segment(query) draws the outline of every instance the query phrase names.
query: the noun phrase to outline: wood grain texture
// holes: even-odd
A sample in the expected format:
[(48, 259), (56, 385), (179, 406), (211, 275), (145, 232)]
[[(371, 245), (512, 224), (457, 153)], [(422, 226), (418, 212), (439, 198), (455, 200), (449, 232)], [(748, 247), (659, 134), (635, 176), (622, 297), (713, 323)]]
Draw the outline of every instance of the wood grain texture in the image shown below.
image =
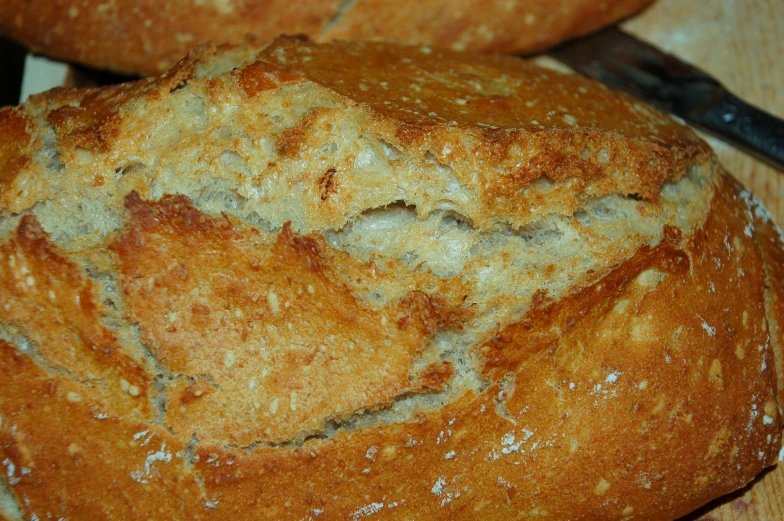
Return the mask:
[[(784, 117), (784, 68), (781, 64), (784, 35), (784, 2), (777, 0), (660, 0), (647, 11), (624, 24), (626, 29), (640, 37), (700, 67), (721, 80), (732, 92), (779, 117)], [(712, 503), (685, 519), (705, 521), (784, 521), (784, 463), (762, 475), (746, 488)], [(780, 226), (784, 223), (784, 175), (743, 153), (713, 138), (707, 138), (716, 151), (722, 163), (767, 206)]]

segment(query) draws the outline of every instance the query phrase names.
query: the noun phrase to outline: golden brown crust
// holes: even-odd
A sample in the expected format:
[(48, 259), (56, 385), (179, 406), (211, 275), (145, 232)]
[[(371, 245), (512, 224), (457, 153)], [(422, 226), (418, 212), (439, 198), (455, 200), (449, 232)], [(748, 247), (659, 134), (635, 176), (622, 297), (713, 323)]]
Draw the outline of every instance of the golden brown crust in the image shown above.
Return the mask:
[(440, 0), (428, 0), (417, 2), (387, 2), (383, 0), (359, 0), (330, 30), (326, 36), (338, 39), (397, 39), (414, 43), (430, 44), (461, 50), (473, 50), (485, 52), (530, 52), (537, 51), (627, 17), (649, 4), (651, 0), (616, 0), (608, 2), (569, 0), (556, 2), (536, 1), (488, 2), (481, 0), (459, 0), (446, 3)]
[[(312, 91), (296, 100), (329, 95), (331, 107), (316, 107), (290, 128), (283, 129), (275, 138), (277, 151), (292, 162), (309, 159), (322, 144), (317, 141), (335, 125), (336, 109), (366, 111), (368, 133), (423, 162), (432, 161), (449, 168), (476, 194), (478, 207), (460, 209), (478, 226), (485, 228), (498, 218), (522, 225), (519, 208), (552, 206), (571, 214), (586, 198), (616, 193), (656, 200), (663, 182), (681, 178), (691, 166), (706, 161), (711, 154), (706, 144), (672, 118), (578, 76), (564, 75), (511, 57), (475, 55), (377, 43), (340, 43), (318, 45), (299, 38), (280, 38), (257, 55), (252, 47), (235, 49), (241, 59), (220, 66), (236, 69), (214, 78), (204, 76), (225, 49), (204, 46), (162, 78), (100, 90), (58, 90), (30, 100), (29, 109), (50, 122), (62, 163), (80, 164), (79, 149), (95, 152), (129, 149), (139, 159), (138, 144), (147, 138), (146, 115), (137, 113), (140, 106), (157, 111), (156, 119), (170, 118), (174, 109), (170, 95), (186, 84), (210, 103), (234, 103), (257, 107), (261, 115), (242, 116), (235, 124), (245, 124), (244, 133), (259, 132), (272, 125), (262, 118), (271, 97), (303, 82)], [(27, 172), (11, 169), (2, 195), (8, 209), (17, 213), (48, 197), (45, 186), (38, 191), (11, 191), (11, 181)], [(334, 226), (342, 226), (355, 205), (340, 197), (326, 197), (322, 180), (326, 167), (315, 187), (320, 199), (328, 202), (316, 209), (320, 221), (326, 208)], [(116, 182), (106, 172), (123, 170), (130, 160), (119, 160), (114, 153), (105, 155), (102, 163), (91, 156), (92, 177), (79, 179), (110, 188)], [(533, 191), (523, 189), (543, 177), (565, 188), (542, 199)], [(350, 165), (334, 164), (330, 180), (334, 192)], [(30, 187), (43, 173), (33, 170), (17, 183)], [(132, 161), (149, 164), (159, 159), (154, 155)], [(144, 194), (147, 187), (142, 183), (134, 188)], [(564, 107), (564, 95), (575, 101)], [(361, 71), (351, 65), (363, 62)]]
[[(321, 514), (337, 519), (372, 513), (391, 518), (410, 516), (432, 519), (505, 519), (516, 516), (550, 519), (671, 519), (745, 483), (775, 459), (780, 436), (773, 371), (760, 368), (771, 357), (766, 342), (763, 265), (753, 238), (743, 233), (750, 221), (732, 185), (722, 181), (716, 186), (711, 215), (691, 240), (672, 234), (659, 246), (642, 250), (592, 287), (547, 308), (534, 311), (499, 337), (509, 347), (530, 353), (529, 357), (505, 368), (514, 376), (514, 389), (495, 386), (406, 423), (339, 432), (329, 440), (310, 440), (299, 447), (257, 448), (248, 452), (207, 444), (197, 447), (192, 468), (184, 461), (188, 439), (176, 438), (154, 425), (127, 418), (95, 419), (93, 395), (73, 404), (63, 397), (84, 389), (62, 377), (43, 373), (22, 353), (3, 342), (0, 357), (4, 374), (16, 375), (0, 389), (3, 412), (1, 456), (15, 463), (12, 488), (30, 513), (48, 509), (73, 519), (145, 519), (151, 507), (162, 517), (188, 516), (194, 519), (294, 519)], [(95, 482), (74, 488), (70, 480), (77, 474), (102, 476), (109, 488)], [(550, 342), (538, 342), (554, 329), (564, 333)], [(745, 300), (728, 301), (721, 296), (743, 291)], [(516, 336), (517, 328), (529, 328), (529, 335)], [(501, 403), (506, 417), (495, 412)], [(130, 511), (124, 497), (133, 497)], [(163, 494), (177, 500), (160, 501)]]
[[(79, 519), (433, 519), (670, 520), (743, 485), (775, 460), (781, 446), (780, 330), (784, 312), (776, 281), (781, 275), (784, 248), (761, 208), (713, 162), (710, 151), (688, 129), (660, 114), (584, 81), (500, 58), (374, 43), (316, 45), (301, 39), (283, 39), (264, 49), (204, 46), (164, 77), (104, 90), (58, 90), (0, 114), (17, 149), (5, 150), (0, 235), (0, 453), (5, 485), (27, 516)], [(338, 69), (353, 56), (367, 65), (362, 78)]]
[(110, 312), (98, 301), (94, 282), (52, 245), (34, 216), (28, 215), (21, 220), (15, 239), (0, 245), (0, 307), (5, 327), (14, 329), (31, 344), (27, 349), (34, 349), (53, 370), (67, 372), (71, 377), (92, 387), (97, 387), (106, 402), (103, 406), (117, 414), (140, 413), (144, 418), (150, 415), (149, 393), (152, 379), (140, 361), (132, 359), (113, 332), (101, 325), (101, 318)]
[(770, 343), (773, 350), (778, 383), (778, 401), (780, 413), (784, 413), (784, 287), (781, 283), (784, 279), (784, 234), (779, 226), (774, 223), (771, 216), (761, 203), (748, 192), (744, 190), (742, 194), (754, 216), (754, 235), (765, 263), (766, 283), (765, 302), (770, 333)]
[(30, 145), (30, 136), (28, 126), (31, 122), (29, 117), (19, 108), (0, 109), (0, 124), (4, 130), (3, 138), (0, 142), (0, 193), (3, 199), (1, 204), (6, 207), (10, 205), (18, 192), (18, 188), (13, 184), (18, 173), (24, 171), (30, 167), (32, 162), (32, 151)]
[(449, 2), (429, 0), (425, 2), (369, 0), (350, 2), (334, 0), (273, 0), (237, 1), (215, 0), (195, 3), (189, 0), (169, 1), (163, 7), (155, 0), (133, 1), (9, 0), (0, 13), (0, 33), (24, 44), (34, 51), (60, 59), (123, 72), (157, 74), (169, 69), (198, 43), (208, 41), (238, 43), (251, 36), (261, 41), (283, 34), (306, 34), (320, 41), (343, 39), (393, 38), (405, 41), (481, 51), (531, 52), (619, 20), (643, 8), (652, 0), (614, 0), (606, 3), (592, 0), (521, 0), (489, 3), (479, 0)]
[[(3, 422), (0, 428), (0, 452), (5, 462), (5, 474), (22, 510), (29, 519), (45, 519), (48, 512), (56, 519), (119, 519), (178, 518), (198, 519), (198, 510), (192, 510), (201, 495), (198, 485), (182, 458), (185, 446), (159, 426), (125, 416), (107, 415), (89, 390), (67, 378), (43, 372), (29, 357), (4, 340), (0, 340), (0, 366), (5, 375), (0, 395)], [(78, 393), (84, 397), (79, 402), (68, 398)]]
[(13, 172), (24, 169), (30, 160), (30, 153), (26, 139), (27, 135), (27, 125), (29, 120), (21, 109), (17, 108), (15, 109), (8, 109), (0, 112), (0, 124), (4, 130), (4, 137), (0, 145), (0, 177), (0, 185), (4, 188), (8, 181), (6, 177)]
[(0, 19), (0, 33), (21, 42), (35, 52), (66, 60), (120, 72), (158, 74), (169, 69), (198, 43), (208, 41), (240, 43), (249, 35), (255, 35), (262, 40), (281, 34), (317, 34), (323, 24), (335, 14), (338, 0), (308, 0), (293, 2), (282, 0), (193, 2), (189, 0), (178, 0), (162, 5), (154, 0), (138, 2), (91, 0), (85, 2), (12, 0), (5, 3)]
[[(760, 371), (763, 359), (771, 359), (765, 343), (762, 264), (752, 240), (743, 234), (749, 218), (734, 203), (733, 189), (725, 184), (717, 189), (711, 216), (694, 240), (683, 243), (672, 237), (653, 250), (642, 251), (595, 286), (539, 315), (547, 317), (524, 335), (511, 340), (507, 353), (527, 349), (531, 356), (515, 370), (515, 391), (502, 400), (514, 424), (498, 417), (493, 410), (500, 388), (494, 387), (475, 400), (460, 402), (414, 424), (345, 434), (327, 442), (315, 442), (289, 455), (263, 449), (251, 455), (232, 454), (209, 465), (197, 464), (210, 496), (231, 506), (248, 504), (246, 476), (302, 474), (301, 501), (341, 519), (364, 509), (386, 509), (390, 517), (413, 515), (436, 519), (465, 518), (504, 519), (521, 512), (550, 518), (619, 519), (625, 516), (644, 519), (672, 519), (714, 497), (743, 484), (745, 480), (726, 482), (743, 465), (749, 477), (776, 458), (765, 437), (771, 434), (774, 448), (779, 444), (780, 421), (764, 422), (763, 415), (776, 416), (772, 370)], [(271, 485), (257, 512), (262, 518), (282, 515), (277, 498), (292, 499), (292, 489)], [(551, 344), (537, 346), (535, 334), (555, 329), (565, 332)], [(727, 290), (751, 295), (752, 307), (720, 298)], [(728, 402), (744, 403), (743, 410), (727, 414), (721, 405)], [(737, 273), (732, 279), (719, 276), (719, 263)], [(440, 469), (435, 473), (410, 473), (411, 467)], [(305, 508), (293, 516), (309, 514)], [(741, 360), (738, 348), (746, 350)]]
[(451, 312), (440, 297), (412, 291), (399, 301), (383, 307), (369, 307), (341, 281), (348, 273), (355, 280), (377, 278), (371, 265), (356, 264), (348, 255), (332, 252), (320, 237), (296, 236), (286, 223), (273, 244), (261, 243), (258, 230), (235, 230), (229, 221), (216, 222), (195, 209), (185, 198), (166, 198), (155, 204), (147, 204), (133, 192), (125, 202), (130, 212), (128, 228), (109, 248), (118, 255), (118, 267), (131, 320), (139, 324), (143, 337), (162, 364), (181, 379), (168, 392), (165, 420), (183, 440), (194, 435), (206, 443), (246, 446), (261, 442), (279, 443), (322, 430), (328, 420), (338, 421), (356, 412), (386, 407), (396, 396), (415, 391), (409, 379), (410, 365), (436, 329), (460, 320), (459, 312)]

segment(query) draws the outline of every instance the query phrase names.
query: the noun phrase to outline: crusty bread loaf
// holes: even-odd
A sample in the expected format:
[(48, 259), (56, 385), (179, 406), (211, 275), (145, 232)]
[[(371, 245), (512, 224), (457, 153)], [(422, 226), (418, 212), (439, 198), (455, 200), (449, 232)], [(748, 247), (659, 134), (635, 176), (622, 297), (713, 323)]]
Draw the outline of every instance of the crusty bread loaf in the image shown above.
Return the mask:
[(416, 43), (427, 43), (461, 50), (472, 49), (485, 51), (528, 52), (538, 50), (629, 16), (651, 2), (647, 0), (510, 0), (502, 1), (458, 0), (167, 0), (4, 0), (0, 15), (0, 34), (15, 39), (38, 53), (99, 68), (128, 73), (159, 74), (170, 68), (197, 43), (207, 41), (241, 43), (247, 35), (263, 41), (282, 33), (308, 35), (316, 40), (394, 38)]
[(784, 256), (781, 233), (754, 199), (716, 164), (710, 150), (692, 131), (666, 116), (590, 81), (515, 59), (385, 43), (316, 43), (284, 37), (263, 48), (202, 46), (162, 77), (103, 89), (53, 90), (0, 113), (0, 460), (4, 464), (3, 511), (8, 519), (597, 519), (670, 520), (743, 485), (776, 460), (781, 447), (781, 338)]

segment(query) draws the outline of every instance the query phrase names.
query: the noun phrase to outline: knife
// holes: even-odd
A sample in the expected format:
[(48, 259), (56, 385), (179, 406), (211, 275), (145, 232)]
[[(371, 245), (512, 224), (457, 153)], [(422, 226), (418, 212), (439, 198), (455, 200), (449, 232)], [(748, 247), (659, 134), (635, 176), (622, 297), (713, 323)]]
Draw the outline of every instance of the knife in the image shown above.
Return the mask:
[(784, 172), (784, 121), (745, 102), (732, 94), (718, 81), (704, 72), (614, 27), (565, 44), (548, 52), (549, 55), (580, 73), (646, 101), (747, 152)]

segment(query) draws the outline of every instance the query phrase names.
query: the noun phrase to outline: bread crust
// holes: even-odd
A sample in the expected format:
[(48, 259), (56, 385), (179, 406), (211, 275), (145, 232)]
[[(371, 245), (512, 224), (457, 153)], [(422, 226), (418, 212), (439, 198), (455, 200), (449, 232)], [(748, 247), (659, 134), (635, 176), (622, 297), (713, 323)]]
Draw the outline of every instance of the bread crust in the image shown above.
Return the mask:
[(346, 1), (330, 0), (215, 0), (199, 2), (176, 0), (162, 5), (155, 0), (87, 1), (8, 0), (0, 14), (0, 33), (29, 47), (32, 51), (63, 60), (126, 73), (159, 74), (169, 69), (195, 45), (206, 41), (241, 43), (247, 36), (263, 41), (281, 34), (306, 34), (317, 40), (326, 42), (336, 39), (394, 38), (406, 41), (482, 51), (531, 52), (622, 19), (644, 7), (651, 0), (617, 0), (601, 2), (594, 0), (522, 0), (490, 3), (477, 0), (415, 2), (411, 1), (388, 2), (373, 0)]
[[(678, 122), (591, 82), (511, 60), (387, 43), (317, 43), (284, 38), (261, 49), (202, 47), (165, 76), (101, 90), (57, 90), (0, 113), (1, 131), (23, 147), (3, 149), (0, 226), (0, 451), (6, 488), (25, 516), (77, 519), (500, 519), (671, 520), (744, 485), (777, 459), (781, 445), (780, 389), (782, 300), (777, 285), (784, 249), (778, 232), (755, 201), (719, 167), (704, 143)], [(352, 77), (338, 66), (342, 60), (361, 60), (366, 70)]]
[[(690, 167), (707, 162), (711, 154), (707, 145), (683, 125), (629, 97), (619, 95), (576, 75), (565, 75), (516, 58), (491, 55), (483, 56), (417, 46), (395, 46), (370, 42), (315, 44), (301, 38), (282, 38), (260, 50), (251, 47), (203, 46), (162, 77), (98, 89), (57, 89), (29, 101), (28, 110), (5, 109), (1, 114), (15, 123), (9, 126), (9, 144), (24, 144), (32, 156), (43, 157), (44, 138), (57, 140), (59, 161), (74, 163), (79, 150), (88, 150), (100, 157), (115, 148), (138, 147), (147, 115), (134, 112), (140, 104), (163, 120), (172, 116), (174, 94), (185, 85), (194, 85), (207, 100), (264, 106), (271, 95), (304, 83), (309, 93), (292, 92), (291, 96), (316, 97), (343, 109), (355, 107), (362, 111), (363, 125), (386, 144), (417, 159), (448, 166), (476, 196), (475, 206), (460, 209), (477, 226), (485, 228), (497, 217), (507, 218), (517, 225), (525, 224), (521, 205), (541, 206), (541, 197), (524, 189), (545, 177), (562, 188), (546, 198), (561, 213), (573, 213), (582, 198), (618, 193), (655, 201), (664, 182), (681, 179)], [(274, 133), (277, 154), (289, 160), (312, 158), (316, 131), (328, 132), (337, 112), (329, 107), (303, 107), (296, 124)], [(1, 208), (19, 212), (48, 197), (45, 188), (34, 185), (49, 165), (37, 165), (29, 162), (5, 171), (0, 186)], [(258, 132), (269, 125), (262, 114), (238, 114), (235, 124), (245, 124), (244, 132)], [(117, 168), (117, 161), (91, 166), (96, 176), (93, 183), (113, 183), (103, 172)], [(337, 213), (348, 202), (336, 197), (322, 200), (319, 187), (319, 205)], [(40, 135), (31, 119), (33, 115), (44, 121), (53, 137)], [(198, 82), (198, 78), (216, 67), (235, 70)], [(567, 108), (563, 96), (578, 100)], [(317, 219), (336, 219), (321, 212)], [(490, 172), (504, 171), (501, 180)], [(360, 61), (364, 64), (361, 71), (352, 66)], [(136, 189), (143, 195), (148, 189), (140, 185)]]

